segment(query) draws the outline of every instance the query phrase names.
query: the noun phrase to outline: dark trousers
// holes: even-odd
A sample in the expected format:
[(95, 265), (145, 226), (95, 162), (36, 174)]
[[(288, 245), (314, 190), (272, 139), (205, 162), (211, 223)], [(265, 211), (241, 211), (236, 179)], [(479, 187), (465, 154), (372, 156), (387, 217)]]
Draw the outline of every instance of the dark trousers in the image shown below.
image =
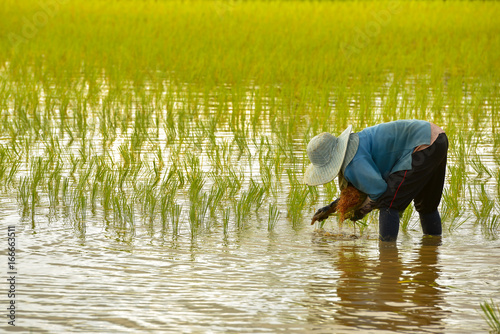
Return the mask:
[(419, 213), (424, 214), (435, 212), (437, 209), (441, 199), (445, 178), (448, 144), (448, 139), (445, 133), (441, 133), (437, 138), (432, 145), (422, 151), (418, 151), (412, 154), (412, 169), (396, 172), (390, 175), (387, 180), (388, 187), (386, 191), (377, 201), (376, 206), (380, 209), (394, 209), (403, 212), (413, 199), (415, 208)]

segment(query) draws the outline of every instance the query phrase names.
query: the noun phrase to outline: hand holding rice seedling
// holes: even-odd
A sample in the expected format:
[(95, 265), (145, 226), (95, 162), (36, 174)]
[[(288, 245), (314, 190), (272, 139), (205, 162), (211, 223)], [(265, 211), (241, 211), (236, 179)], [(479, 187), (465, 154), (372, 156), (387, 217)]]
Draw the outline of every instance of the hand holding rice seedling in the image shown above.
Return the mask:
[(350, 184), (341, 191), (340, 199), (337, 207), (337, 211), (339, 214), (339, 223), (341, 223), (346, 219), (350, 219), (354, 221), (360, 216), (356, 211), (361, 207), (367, 196), (367, 195), (361, 192)]
[(342, 223), (346, 219), (357, 219), (356, 210), (360, 208), (367, 196), (351, 185), (349, 185), (341, 191), (340, 197), (328, 205), (318, 210), (312, 218), (311, 225), (313, 225), (316, 221), (320, 222), (328, 218), (332, 214), (337, 213), (339, 217), (339, 222)]

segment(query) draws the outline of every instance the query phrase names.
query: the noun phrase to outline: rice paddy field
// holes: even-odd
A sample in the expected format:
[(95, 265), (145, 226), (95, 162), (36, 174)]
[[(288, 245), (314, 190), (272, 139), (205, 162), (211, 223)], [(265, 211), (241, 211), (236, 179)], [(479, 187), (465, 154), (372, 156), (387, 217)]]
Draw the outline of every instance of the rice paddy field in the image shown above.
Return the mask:
[[(43, 333), (163, 332), (168, 333), (384, 333), (389, 332), (462, 333), (498, 331), (500, 294), (500, 112), (500, 3), (471, 1), (300, 1), (3, 0), (0, 8), (0, 205), (3, 330)], [(446, 184), (440, 208), (444, 232), (442, 238), (423, 238), (417, 214), (410, 205), (403, 215), (397, 243), (378, 243), (378, 215), (377, 211), (355, 224), (346, 221), (341, 227), (334, 216), (323, 225), (309, 226), (313, 213), (339, 195), (336, 182), (313, 188), (302, 184), (303, 171), (309, 162), (305, 150), (310, 139), (324, 130), (338, 134), (352, 123), (355, 132), (382, 122), (413, 118), (431, 121), (443, 127), (450, 141)]]

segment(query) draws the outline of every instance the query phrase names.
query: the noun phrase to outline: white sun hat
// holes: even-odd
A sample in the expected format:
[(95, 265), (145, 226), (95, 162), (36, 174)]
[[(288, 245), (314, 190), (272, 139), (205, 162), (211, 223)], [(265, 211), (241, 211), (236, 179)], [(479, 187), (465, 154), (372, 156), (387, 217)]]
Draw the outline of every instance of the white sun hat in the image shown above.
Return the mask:
[[(333, 180), (338, 174), (343, 164), (352, 129), (351, 124), (342, 133), (338, 138), (327, 132), (322, 133), (312, 138), (307, 147), (307, 153), (311, 163), (307, 168), (304, 175), (304, 183), (308, 185), (313, 186), (327, 183)], [(351, 161), (357, 149), (357, 141), (356, 143), (354, 153), (348, 155)]]

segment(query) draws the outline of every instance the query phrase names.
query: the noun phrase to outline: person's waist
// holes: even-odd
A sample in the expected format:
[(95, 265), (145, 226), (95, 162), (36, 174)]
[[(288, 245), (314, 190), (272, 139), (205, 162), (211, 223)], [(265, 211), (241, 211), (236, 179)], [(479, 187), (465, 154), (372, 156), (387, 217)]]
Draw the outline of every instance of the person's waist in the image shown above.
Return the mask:
[(427, 148), (433, 144), (441, 133), (445, 133), (445, 131), (440, 127), (433, 123), (430, 123), (431, 127), (431, 138), (430, 143), (428, 146), (427, 144), (418, 146), (414, 149), (413, 153), (423, 150)]

